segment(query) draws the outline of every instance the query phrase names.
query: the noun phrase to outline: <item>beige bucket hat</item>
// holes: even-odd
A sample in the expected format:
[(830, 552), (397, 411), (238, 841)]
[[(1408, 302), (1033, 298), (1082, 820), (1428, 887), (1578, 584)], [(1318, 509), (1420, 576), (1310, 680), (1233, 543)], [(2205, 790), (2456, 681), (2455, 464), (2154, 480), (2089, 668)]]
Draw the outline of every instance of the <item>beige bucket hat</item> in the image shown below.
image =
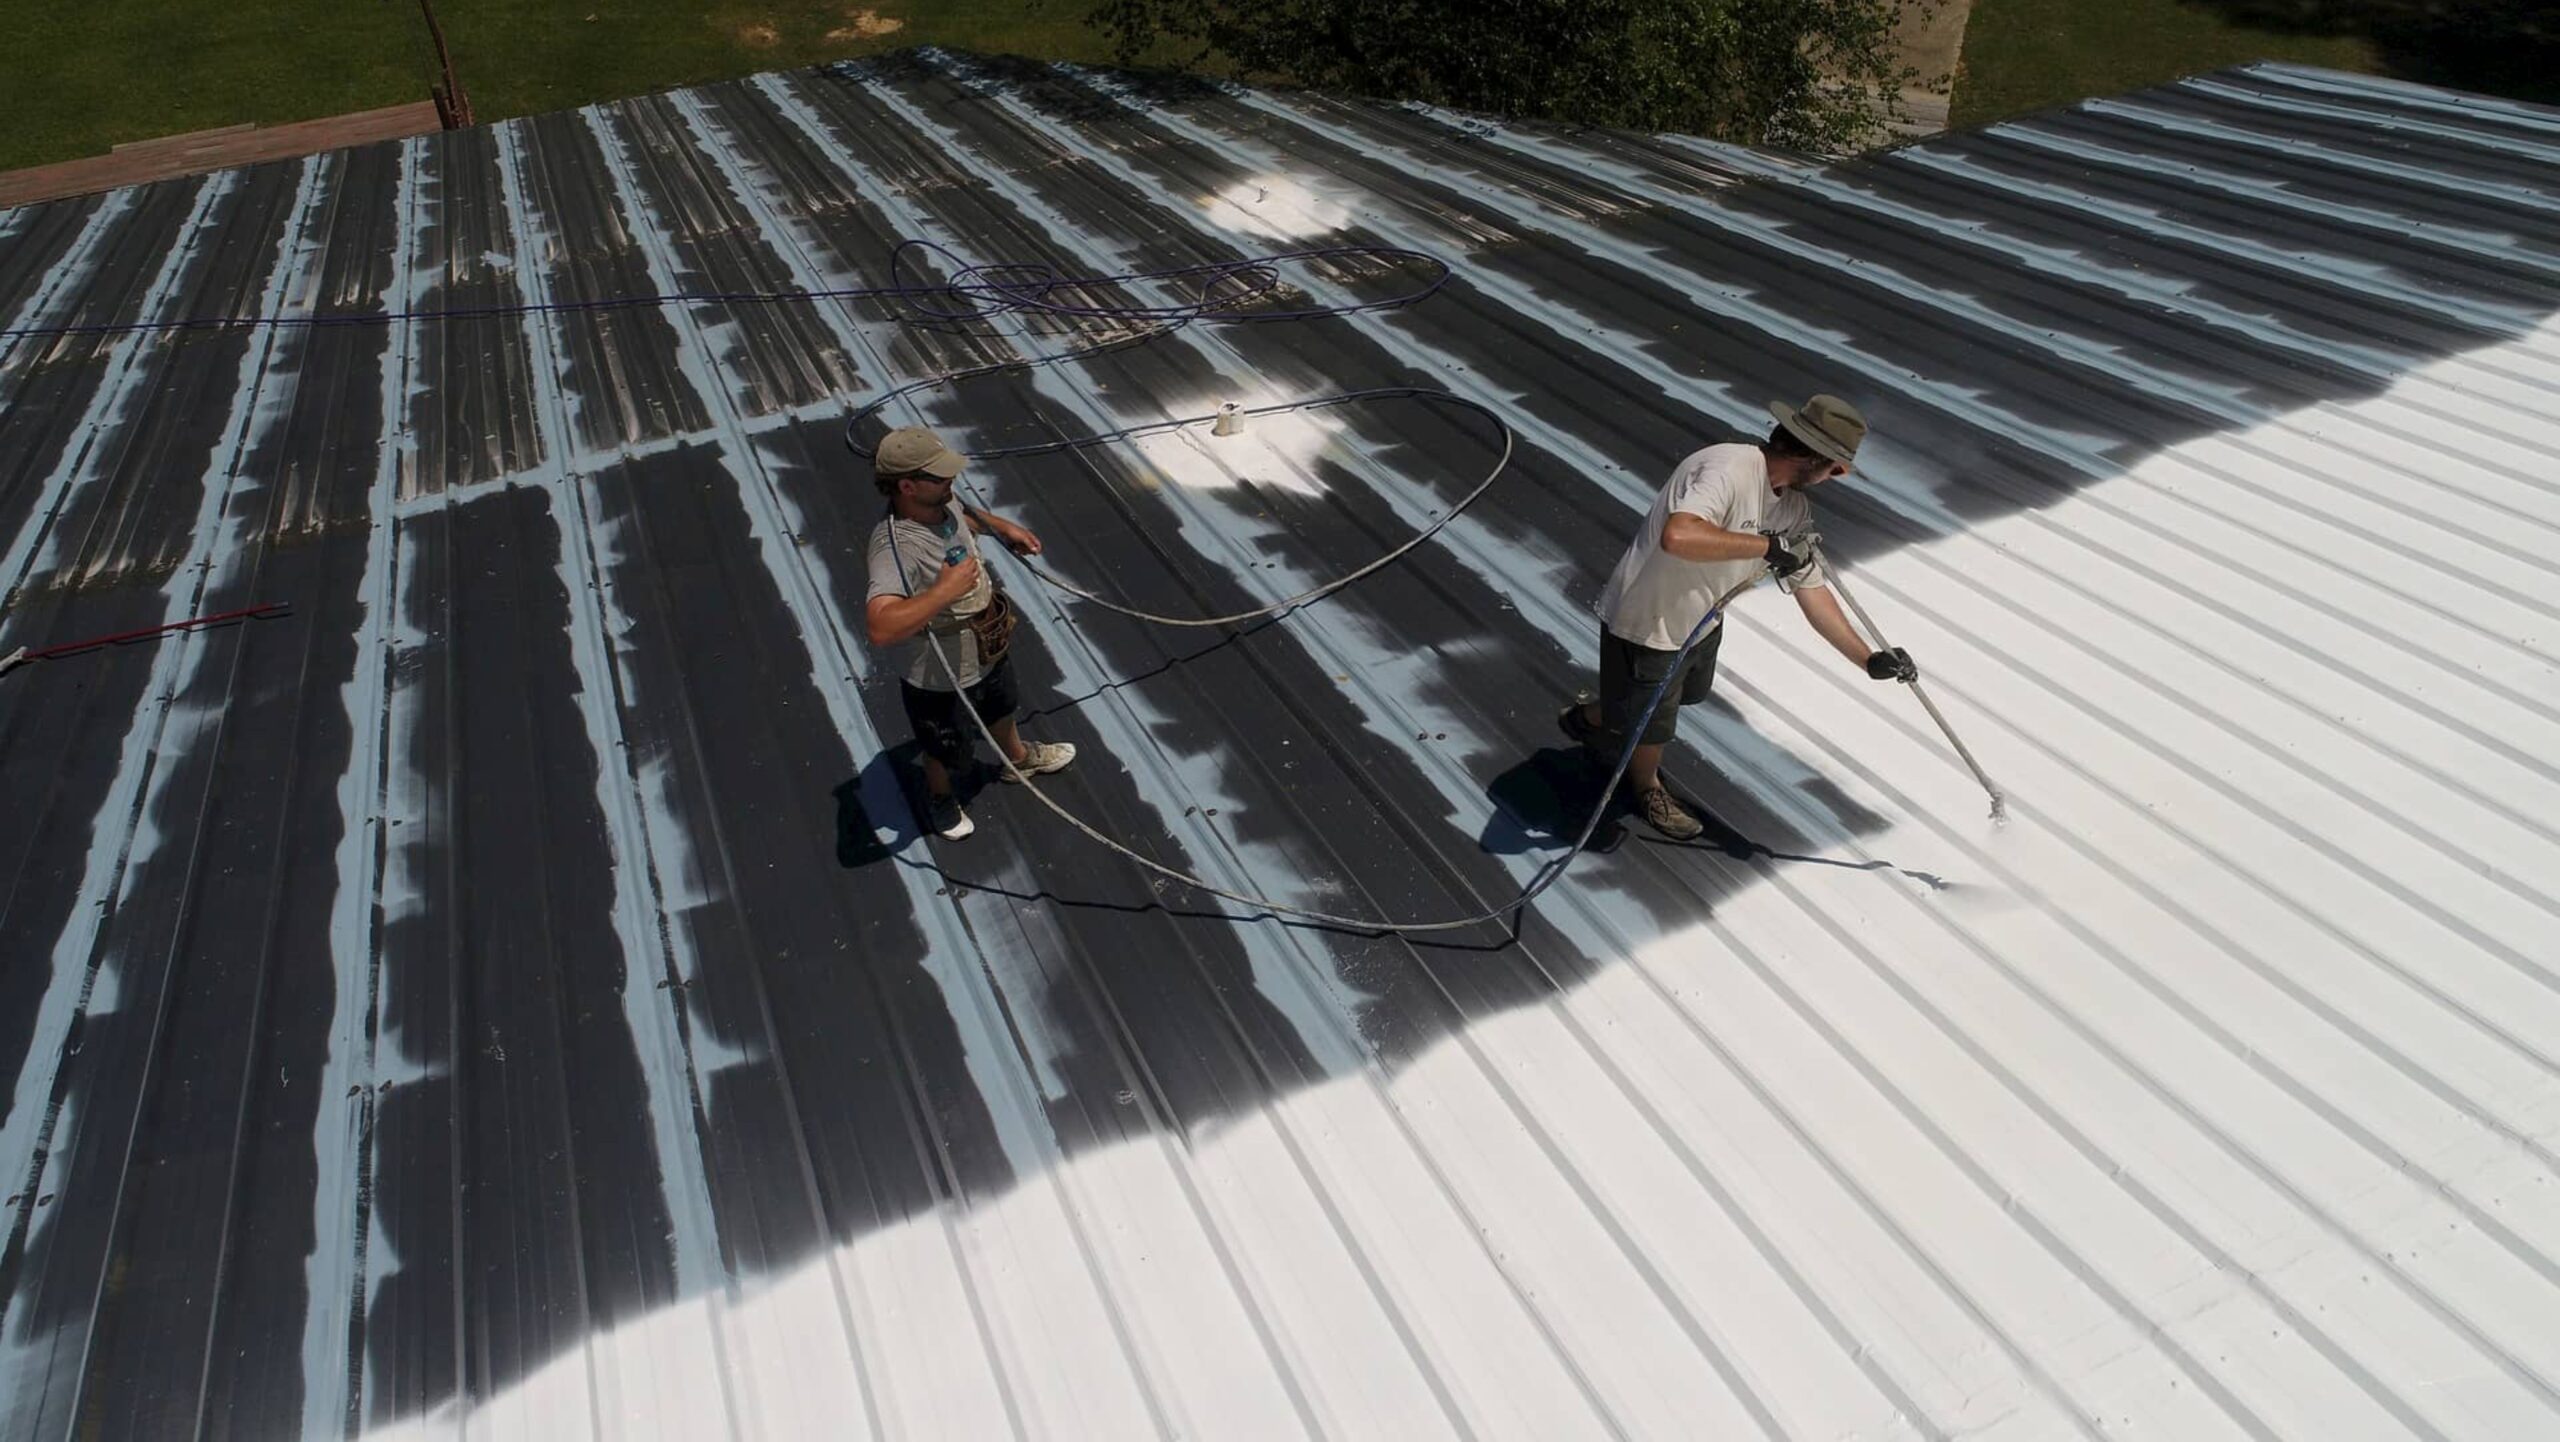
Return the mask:
[(1840, 397), (1817, 393), (1800, 410), (1781, 402), (1770, 402), (1769, 409), (1776, 421), (1818, 454), (1845, 465), (1851, 465), (1868, 428), (1862, 413)]
[(932, 430), (921, 427), (906, 427), (890, 431), (882, 439), (875, 452), (875, 475), (884, 480), (918, 474), (946, 480), (957, 477), (966, 462), (963, 456), (947, 447)]

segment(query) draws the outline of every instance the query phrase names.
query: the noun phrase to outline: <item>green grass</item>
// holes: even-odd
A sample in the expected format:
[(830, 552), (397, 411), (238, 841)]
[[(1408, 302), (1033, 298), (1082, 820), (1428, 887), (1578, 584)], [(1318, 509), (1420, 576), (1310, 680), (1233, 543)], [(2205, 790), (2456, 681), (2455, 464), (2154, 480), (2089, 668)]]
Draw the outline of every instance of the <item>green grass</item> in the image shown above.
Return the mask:
[(2326, 37), (2279, 33), (2232, 24), (2205, 7), (2174, 0), (1975, 0), (1964, 38), (1961, 66), (1952, 98), (1952, 125), (1973, 126), (2090, 97), (2124, 93), (2193, 74), (2262, 59), (2278, 59), (2353, 71), (2374, 72), (2382, 68), (2374, 46), (2362, 37)]
[[(102, 153), (117, 143), (247, 122), (270, 124), (428, 99), (433, 57), (414, 0), (264, 0), (234, 7), (193, 0), (93, 0), (15, 6), (0, 53), (0, 170)], [(487, 121), (919, 44), (1084, 61), (1107, 59), (1106, 39), (1083, 23), (1089, 0), (884, 0), (877, 4), (728, 0), (708, 5), (665, 0), (439, 0), (437, 10), (478, 120)], [(893, 30), (861, 37), (863, 15), (903, 22)]]

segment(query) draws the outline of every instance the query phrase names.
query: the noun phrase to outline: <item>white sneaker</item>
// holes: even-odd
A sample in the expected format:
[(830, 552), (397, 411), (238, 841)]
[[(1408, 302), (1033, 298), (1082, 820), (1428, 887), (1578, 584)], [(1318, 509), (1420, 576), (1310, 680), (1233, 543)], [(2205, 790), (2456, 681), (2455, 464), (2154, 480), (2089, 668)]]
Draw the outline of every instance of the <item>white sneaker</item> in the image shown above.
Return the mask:
[(1000, 768), (1000, 776), (1006, 782), (1019, 784), (1029, 776), (1050, 774), (1063, 769), (1073, 761), (1077, 753), (1076, 747), (1068, 743), (1026, 743), (1024, 757), (1009, 767)]
[(975, 830), (974, 822), (956, 800), (956, 796), (929, 797), (927, 827), (942, 838), (956, 841), (970, 836)]

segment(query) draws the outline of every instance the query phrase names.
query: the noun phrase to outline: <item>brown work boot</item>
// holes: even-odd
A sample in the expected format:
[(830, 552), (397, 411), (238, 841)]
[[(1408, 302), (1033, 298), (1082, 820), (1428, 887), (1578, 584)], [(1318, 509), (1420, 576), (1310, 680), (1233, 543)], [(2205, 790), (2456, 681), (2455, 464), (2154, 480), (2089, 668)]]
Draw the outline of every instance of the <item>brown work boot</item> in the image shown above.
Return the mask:
[(1702, 834), (1704, 828), (1701, 822), (1664, 788), (1658, 785), (1638, 793), (1637, 799), (1640, 811), (1648, 824), (1665, 837), (1681, 841), (1693, 840)]

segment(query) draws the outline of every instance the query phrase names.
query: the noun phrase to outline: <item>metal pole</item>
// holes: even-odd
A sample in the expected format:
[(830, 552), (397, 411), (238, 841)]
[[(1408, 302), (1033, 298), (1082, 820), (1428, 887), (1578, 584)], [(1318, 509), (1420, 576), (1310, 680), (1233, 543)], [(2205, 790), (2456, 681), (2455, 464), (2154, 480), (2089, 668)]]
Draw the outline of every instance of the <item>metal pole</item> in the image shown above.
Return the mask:
[[(1906, 682), (1951, 746), (1989, 796), (1991, 803), (1991, 818), (1996, 822), (2006, 822), (2005, 796), (1954, 731), (1916, 676)], [(1880, 651), (1892, 649), (1886, 638), (1845, 585), (1839, 571), (1826, 551), (1823, 558), (1829, 578), (1861, 628)]]

